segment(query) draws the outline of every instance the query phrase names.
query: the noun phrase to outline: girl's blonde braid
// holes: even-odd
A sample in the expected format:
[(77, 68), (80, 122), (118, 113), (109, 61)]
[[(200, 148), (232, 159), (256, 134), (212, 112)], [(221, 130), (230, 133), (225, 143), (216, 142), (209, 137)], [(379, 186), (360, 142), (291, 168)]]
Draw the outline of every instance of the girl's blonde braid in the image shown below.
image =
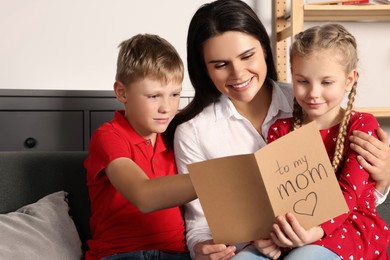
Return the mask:
[(301, 107), (298, 103), (294, 97), (293, 114), (293, 122), (290, 130), (293, 131), (301, 127), (303, 123), (303, 111)]
[(345, 109), (342, 121), (339, 127), (334, 156), (332, 162), (332, 166), (336, 172), (339, 165), (342, 158), (343, 152), (344, 150), (345, 140), (349, 126), (349, 120), (356, 94), (357, 82), (357, 80), (352, 87), (352, 88), (348, 96), (348, 101), (346, 109)]

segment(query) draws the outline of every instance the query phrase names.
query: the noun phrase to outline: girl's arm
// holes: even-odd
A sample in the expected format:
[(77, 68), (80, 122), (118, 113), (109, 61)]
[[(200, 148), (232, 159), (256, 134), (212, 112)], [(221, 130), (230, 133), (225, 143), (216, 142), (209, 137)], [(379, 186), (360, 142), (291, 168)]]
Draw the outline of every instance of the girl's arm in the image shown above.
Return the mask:
[(113, 186), (128, 200), (138, 208), (142, 213), (147, 213), (166, 208), (178, 206), (182, 205), (196, 198), (196, 193), (193, 187), (192, 183), (188, 174), (179, 174), (150, 179), (147, 176), (139, 166), (131, 160), (127, 158), (118, 158), (109, 163), (105, 170), (105, 172)]
[[(348, 212), (322, 224), (321, 227), (317, 227), (307, 230), (303, 229), (293, 215), (294, 214), (289, 213), (286, 218), (282, 216), (278, 216), (274, 227), (274, 231), (271, 236), (275, 243), (281, 246), (299, 246), (316, 241), (315, 238), (320, 239), (323, 235), (331, 233), (343, 223), (353, 211), (361, 194), (368, 189), (370, 185), (373, 186), (373, 182), (369, 182), (369, 174), (364, 168), (360, 167), (360, 164), (357, 159), (357, 154), (353, 151), (350, 148), (345, 156), (346, 160), (344, 164), (339, 177), (339, 181), (342, 192), (349, 208)], [(368, 133), (369, 131), (372, 135), (372, 139), (376, 137), (375, 130), (378, 124), (375, 118), (370, 115), (365, 115), (361, 120), (357, 120), (353, 126), (350, 127), (353, 129), (359, 129)], [(277, 135), (278, 133), (272, 133)]]
[(361, 194), (367, 189), (369, 184), (373, 189), (373, 183), (368, 183), (369, 175), (364, 169), (362, 169), (356, 159), (356, 153), (348, 153), (346, 157), (346, 161), (343, 165), (339, 179), (339, 183), (344, 197), (348, 205), (349, 211), (329, 221), (325, 222), (319, 226), (317, 226), (307, 230), (303, 228), (293, 214), (289, 213), (285, 216), (279, 216), (276, 218), (276, 222), (273, 227), (273, 232), (271, 233), (271, 237), (276, 244), (281, 247), (298, 247), (315, 242), (321, 238), (326, 234), (331, 234), (335, 229), (339, 228), (341, 224), (345, 222), (353, 211)]
[(320, 226), (316, 226), (310, 229), (306, 230), (302, 227), (298, 221), (292, 213), (287, 213), (286, 216), (276, 216), (276, 222), (273, 226), (273, 232), (271, 232), (271, 237), (275, 244), (276, 244), (280, 247), (293, 247), (291, 248), (300, 247), (312, 243), (320, 239), (324, 236), (324, 230)]

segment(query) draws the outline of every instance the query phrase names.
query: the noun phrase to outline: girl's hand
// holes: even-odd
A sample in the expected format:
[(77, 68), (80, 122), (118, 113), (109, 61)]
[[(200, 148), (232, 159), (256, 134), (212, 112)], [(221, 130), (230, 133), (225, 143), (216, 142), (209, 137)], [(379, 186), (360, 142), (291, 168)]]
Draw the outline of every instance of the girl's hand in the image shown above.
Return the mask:
[(271, 232), (271, 237), (275, 244), (281, 247), (300, 247), (318, 240), (323, 237), (324, 233), (323, 229), (321, 227), (317, 226), (307, 230), (304, 229), (292, 213), (287, 213), (286, 216), (287, 217), (281, 216), (276, 217), (276, 222), (273, 226), (273, 232)]
[(385, 192), (390, 183), (390, 150), (388, 137), (386, 132), (382, 129), (377, 129), (377, 135), (379, 140), (372, 136), (367, 134), (360, 131), (354, 131), (350, 138), (351, 144), (351, 148), (359, 154), (358, 158), (357, 158), (362, 167), (369, 172), (372, 179), (376, 181), (376, 189), (382, 193), (386, 193)]
[(256, 240), (251, 243), (256, 247), (258, 251), (266, 256), (271, 259), (277, 259), (280, 257), (281, 253), (280, 247), (274, 243), (275, 242), (271, 239), (263, 239), (259, 240)]

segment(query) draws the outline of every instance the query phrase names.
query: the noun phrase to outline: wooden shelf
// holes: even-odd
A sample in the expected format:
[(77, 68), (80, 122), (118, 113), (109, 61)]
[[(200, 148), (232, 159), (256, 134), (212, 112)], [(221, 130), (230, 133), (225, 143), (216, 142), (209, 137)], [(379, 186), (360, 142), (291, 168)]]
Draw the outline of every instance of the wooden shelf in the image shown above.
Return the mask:
[[(274, 6), (274, 17), (275, 21), (274, 25), (275, 37), (274, 47), (275, 55), (275, 62), (279, 76), (279, 81), (287, 81), (287, 61), (288, 51), (286, 39), (302, 31), (304, 27), (304, 22), (308, 21), (323, 22), (347, 21), (352, 22), (390, 22), (390, 5), (381, 4), (375, 5), (316, 5), (314, 4), (304, 5), (304, 0), (290, 0), (290, 4), (291, 11), (289, 16), (287, 10), (286, 0), (278, 0)], [(375, 117), (390, 118), (390, 107), (367, 107), (365, 108), (356, 108), (356, 110), (373, 114)], [(290, 17), (289, 21), (286, 17)]]
[(390, 107), (362, 107), (360, 108), (354, 108), (354, 110), (364, 112), (370, 113), (374, 115), (375, 117), (380, 118), (385, 118), (390, 117)]
[[(303, 25), (305, 21), (329, 22), (332, 21), (367, 22), (386, 22), (390, 21), (390, 5), (323, 5), (304, 5), (302, 0), (292, 1), (291, 5), (290, 26), (284, 25), (284, 28), (277, 31), (276, 38), (277, 41), (281, 41), (303, 30)], [(275, 20), (279, 23), (286, 18), (278, 16)]]
[(303, 5), (304, 21), (365, 21), (390, 21), (390, 5)]

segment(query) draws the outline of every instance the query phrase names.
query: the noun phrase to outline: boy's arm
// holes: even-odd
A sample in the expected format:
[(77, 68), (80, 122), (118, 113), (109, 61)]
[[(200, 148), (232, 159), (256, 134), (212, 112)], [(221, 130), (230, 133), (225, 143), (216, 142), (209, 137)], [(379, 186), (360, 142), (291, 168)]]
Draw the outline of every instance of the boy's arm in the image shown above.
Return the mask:
[(383, 201), (386, 197), (389, 189), (390, 183), (390, 150), (388, 137), (386, 133), (383, 129), (378, 129), (377, 133), (379, 140), (370, 135), (367, 134), (360, 131), (354, 131), (350, 138), (351, 144), (351, 148), (359, 154), (358, 159), (359, 163), (370, 173), (371, 178), (376, 181), (376, 187), (377, 191), (385, 195)]
[(109, 163), (105, 170), (105, 172), (113, 186), (128, 200), (138, 208), (142, 213), (149, 213), (158, 210), (171, 207), (179, 206), (188, 202), (196, 198), (196, 194), (191, 181), (189, 175), (185, 174), (179, 174), (150, 179), (147, 176), (139, 166), (131, 160), (127, 158), (118, 158)]

